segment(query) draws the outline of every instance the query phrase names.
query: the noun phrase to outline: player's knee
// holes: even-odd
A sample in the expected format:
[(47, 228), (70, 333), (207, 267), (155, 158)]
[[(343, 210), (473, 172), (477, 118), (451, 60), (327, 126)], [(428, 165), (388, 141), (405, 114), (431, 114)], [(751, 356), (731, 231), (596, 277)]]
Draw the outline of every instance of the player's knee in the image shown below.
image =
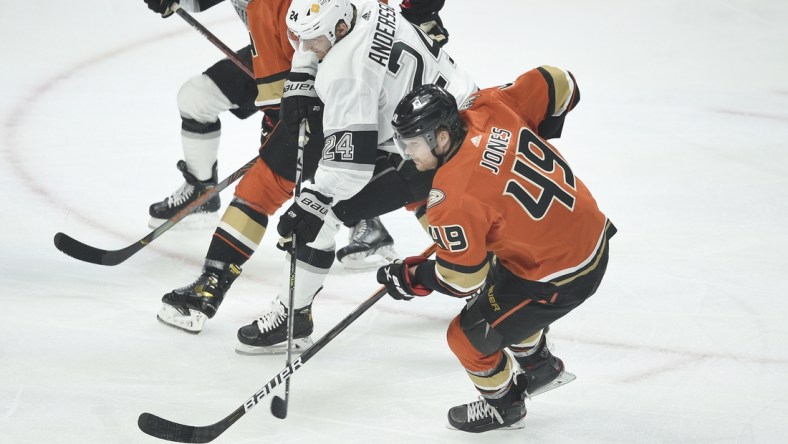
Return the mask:
[[(495, 367), (500, 360), (500, 347), (493, 344), (489, 344), (482, 350), (473, 342), (469, 336), (469, 332), (462, 325), (462, 313), (452, 321), (447, 332), (447, 341), (450, 348), (465, 369), (472, 372), (483, 372)], [(478, 333), (471, 331), (470, 335), (475, 335)]]
[(462, 353), (474, 358), (492, 355), (499, 351), (505, 346), (503, 337), (487, 320), (481, 310), (478, 302), (474, 302), (464, 308), (452, 323), (449, 329), (449, 336), (450, 348), (452, 341), (458, 349), (454, 354)]
[(177, 101), (180, 114), (185, 119), (190, 119), (209, 124), (217, 121), (220, 113), (231, 109), (233, 105), (209, 77), (202, 74), (191, 78), (182, 85), (178, 92)]
[(290, 182), (273, 172), (263, 159), (258, 158), (256, 162), (253, 166), (242, 178), (235, 189), (235, 197), (241, 199), (248, 205), (260, 212), (269, 216), (273, 215), (282, 205), (292, 197), (294, 183)]
[(333, 249), (329, 250), (319, 250), (308, 245), (306, 245), (297, 247), (297, 257), (299, 261), (309, 265), (312, 269), (323, 270), (323, 273), (328, 273), (328, 271), (331, 267), (334, 261), (335, 253)]

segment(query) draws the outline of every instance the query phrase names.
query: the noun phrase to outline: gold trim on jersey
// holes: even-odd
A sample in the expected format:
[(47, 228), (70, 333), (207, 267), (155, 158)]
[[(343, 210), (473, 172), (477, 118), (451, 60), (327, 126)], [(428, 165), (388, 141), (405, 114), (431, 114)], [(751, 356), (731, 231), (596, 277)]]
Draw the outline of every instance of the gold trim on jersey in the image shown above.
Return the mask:
[(595, 270), (599, 263), (602, 257), (604, 252), (607, 248), (607, 243), (609, 239), (617, 231), (610, 221), (611, 220), (606, 220), (605, 226), (602, 234), (602, 238), (599, 246), (593, 254), (594, 256), (593, 260), (586, 266), (568, 276), (565, 275), (563, 279), (559, 280), (551, 280), (549, 282), (555, 285), (560, 286), (568, 283)]
[(258, 83), (257, 88), (258, 92), (256, 100), (256, 104), (267, 104), (273, 102), (277, 102), (281, 100), (284, 88), (285, 78), (267, 83)]
[(444, 266), (436, 262), (435, 271), (439, 281), (445, 284), (459, 293), (471, 293), (483, 285), (487, 276), (489, 269), (489, 261), (485, 261), (480, 269), (469, 273), (464, 272), (451, 269)]
[(558, 115), (563, 112), (566, 108), (567, 103), (573, 93), (574, 89), (573, 84), (567, 73), (559, 68), (545, 65), (540, 67), (551, 76), (553, 85), (554, 94), (553, 109), (549, 110), (552, 116)]

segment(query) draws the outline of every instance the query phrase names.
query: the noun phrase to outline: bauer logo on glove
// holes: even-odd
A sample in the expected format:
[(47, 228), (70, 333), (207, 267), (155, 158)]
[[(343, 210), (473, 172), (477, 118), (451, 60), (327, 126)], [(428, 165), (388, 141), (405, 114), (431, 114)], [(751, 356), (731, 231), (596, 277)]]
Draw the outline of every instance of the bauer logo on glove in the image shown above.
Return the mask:
[(323, 225), (324, 219), (328, 213), (333, 198), (326, 196), (319, 192), (308, 189), (304, 189), (296, 198), (294, 202), (282, 216), (276, 229), (281, 237), (288, 237), (295, 232), (298, 246), (314, 241)]

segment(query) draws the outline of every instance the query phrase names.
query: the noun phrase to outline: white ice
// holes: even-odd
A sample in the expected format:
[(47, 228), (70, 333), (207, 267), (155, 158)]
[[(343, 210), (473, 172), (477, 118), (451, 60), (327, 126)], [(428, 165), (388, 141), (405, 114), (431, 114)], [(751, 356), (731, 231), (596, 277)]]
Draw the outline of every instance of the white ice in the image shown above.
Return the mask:
[[(436, 295), (404, 304), (386, 297), (310, 360), (293, 378), (289, 416), (284, 422), (271, 416), (266, 400), (217, 439), (216, 443), (333, 442), (536, 442), (765, 443), (788, 442), (788, 259), (788, 2), (771, 0), (483, 2), (449, 0), (442, 17), (451, 34), (448, 50), (484, 87), (506, 82), (542, 63), (571, 69), (583, 95), (556, 144), (620, 230), (612, 242), (610, 266), (601, 289), (589, 302), (555, 324), (551, 336), (559, 355), (578, 380), (530, 402), (525, 430), (469, 435), (445, 429), (447, 408), (476, 399), (477, 394), (445, 342), (445, 329), (463, 302)], [(51, 237), (59, 230), (100, 248), (122, 248), (146, 235), (147, 205), (171, 193), (182, 181), (173, 165), (181, 156), (175, 96), (179, 85), (223, 56), (178, 17), (160, 20), (139, 1), (18, 2), (0, 1), (0, 186), (3, 190), (0, 244), (0, 443), (159, 443), (136, 428), (137, 416), (144, 411), (193, 425), (212, 424), (231, 412), (284, 367), (284, 357), (245, 357), (234, 352), (236, 330), (261, 312), (275, 294), (284, 260), (268, 235), (219, 312), (200, 335), (192, 336), (160, 325), (155, 319), (162, 294), (198, 276), (212, 231), (170, 231), (123, 264), (109, 268), (77, 261), (55, 250)], [(327, 331), (377, 289), (372, 272), (351, 274), (336, 265), (315, 305), (316, 337)], [(225, 115), (219, 173), (222, 178), (256, 154), (258, 118), (242, 122)], [(429, 243), (411, 215), (399, 211), (384, 217), (402, 255), (416, 254)], [(235, 49), (245, 45), (247, 35), (228, 4), (195, 16)]]

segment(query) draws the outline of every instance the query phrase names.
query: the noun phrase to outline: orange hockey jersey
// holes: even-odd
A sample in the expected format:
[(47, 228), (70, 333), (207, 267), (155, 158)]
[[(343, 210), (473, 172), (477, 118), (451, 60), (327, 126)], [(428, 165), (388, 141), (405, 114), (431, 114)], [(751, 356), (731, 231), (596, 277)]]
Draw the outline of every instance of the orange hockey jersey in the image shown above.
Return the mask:
[(286, 15), (291, 0), (251, 0), (247, 7), (248, 26), (253, 48), (252, 59), (258, 90), (256, 105), (261, 107), (272, 106), (278, 106), (282, 96), (285, 81), (290, 69), (294, 50), (287, 38)]
[(589, 190), (575, 174), (557, 149), (540, 137), (540, 125), (559, 120), (576, 104), (578, 94), (572, 75), (555, 67), (543, 66), (524, 73), (512, 84), (481, 90), (460, 106), (461, 117), (469, 129), (463, 144), (436, 173), (427, 207), (430, 234), (439, 246), (435, 270), (438, 281), (455, 295), (468, 295), (483, 285), (489, 268), (488, 254), (493, 253), (506, 268), (525, 280), (559, 283), (592, 261), (605, 238), (606, 217), (599, 209)]

